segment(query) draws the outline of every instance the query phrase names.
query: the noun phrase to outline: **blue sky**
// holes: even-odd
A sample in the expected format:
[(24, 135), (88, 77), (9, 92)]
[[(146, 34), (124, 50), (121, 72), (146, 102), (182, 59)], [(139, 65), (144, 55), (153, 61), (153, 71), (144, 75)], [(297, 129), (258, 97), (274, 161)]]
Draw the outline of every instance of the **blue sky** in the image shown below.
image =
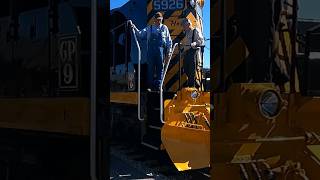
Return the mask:
[[(203, 13), (204, 31), (204, 35), (205, 39), (208, 39), (210, 36), (210, 23), (207, 22), (210, 22), (210, 0), (205, 0), (205, 4), (203, 9)], [(209, 68), (210, 66), (210, 40), (207, 40), (205, 44), (206, 46), (204, 54), (204, 66), (205, 68)], [(127, 0), (110, 0), (110, 9), (113, 9), (121, 6), (127, 2), (129, 1)]]

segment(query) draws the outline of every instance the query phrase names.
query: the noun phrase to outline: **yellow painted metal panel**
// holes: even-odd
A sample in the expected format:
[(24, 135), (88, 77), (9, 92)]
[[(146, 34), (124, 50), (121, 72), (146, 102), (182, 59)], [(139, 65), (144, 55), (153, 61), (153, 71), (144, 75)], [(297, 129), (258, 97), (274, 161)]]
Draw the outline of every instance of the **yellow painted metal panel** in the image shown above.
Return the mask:
[(1, 113), (0, 126), (2, 128), (11, 128), (29, 130), (49, 132), (62, 133), (77, 135), (89, 135), (89, 98), (28, 98), (18, 99), (14, 99), (0, 99), (0, 115)]
[(206, 130), (191, 129), (179, 127), (167, 124), (166, 123), (162, 129), (161, 138), (164, 145), (171, 159), (179, 171), (209, 167), (210, 159), (210, 145), (209, 141), (210, 135), (210, 131)]
[(138, 96), (137, 92), (111, 92), (110, 95), (110, 102), (113, 103), (132, 104), (138, 104), (137, 101)]
[[(161, 130), (161, 140), (173, 163), (179, 171), (209, 167), (210, 159), (210, 130), (207, 123), (209, 123), (210, 117), (210, 109), (206, 108), (210, 105), (210, 92), (199, 92), (199, 95), (197, 99), (192, 99), (190, 94), (197, 89), (193, 88), (183, 88), (182, 90), (177, 92), (177, 97), (168, 102), (167, 100), (164, 112), (165, 123)], [(187, 121), (186, 116), (193, 117), (197, 120), (195, 121)]]
[(320, 145), (310, 145), (306, 147), (318, 158), (319, 161), (320, 159)]

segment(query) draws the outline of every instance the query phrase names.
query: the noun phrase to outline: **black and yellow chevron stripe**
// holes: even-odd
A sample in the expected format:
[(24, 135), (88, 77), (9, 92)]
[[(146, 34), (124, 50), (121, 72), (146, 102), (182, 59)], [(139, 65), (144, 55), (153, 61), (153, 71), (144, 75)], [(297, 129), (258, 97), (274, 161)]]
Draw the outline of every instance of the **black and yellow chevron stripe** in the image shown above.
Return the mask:
[[(174, 10), (176, 11), (171, 10), (163, 12), (162, 13), (164, 17), (164, 23), (169, 29), (173, 44), (180, 41), (178, 37), (183, 33), (183, 29), (181, 25), (181, 21), (184, 17), (190, 19), (194, 27), (201, 29), (203, 29), (198, 26), (202, 25), (201, 18), (197, 17), (196, 10), (187, 5), (187, 1), (185, 1), (185, 8), (182, 10)], [(187, 82), (187, 77), (182, 68), (183, 66), (183, 57), (180, 59), (178, 47), (177, 47), (172, 56), (171, 62), (168, 69), (164, 83), (164, 91), (175, 92)], [(153, 8), (153, 0), (147, 0), (147, 20), (148, 24), (152, 24), (152, 18), (156, 12)], [(179, 76), (179, 71), (181, 74), (181, 79)]]
[[(236, 9), (235, 4), (235, 0), (227, 0), (226, 4), (227, 28), (227, 37), (226, 48), (227, 46), (225, 57), (224, 73), (224, 77), (227, 78), (235, 69), (238, 66), (248, 57), (249, 53), (245, 43), (239, 34), (232, 32), (232, 27), (236, 21), (237, 16), (235, 10)], [(285, 65), (288, 71), (290, 66), (291, 60), (291, 52), (292, 48), (290, 35), (289, 31), (284, 30), (279, 32), (279, 36), (275, 40), (278, 45), (278, 55), (280, 59), (280, 63)], [(221, 22), (219, 1), (215, 1), (212, 11), (217, 13), (213, 13), (213, 33), (215, 37), (219, 37), (222, 33), (221, 32)], [(213, 80), (213, 87), (217, 89), (217, 81), (220, 62), (221, 53), (218, 49), (213, 55), (214, 62), (212, 71), (214, 79)], [(282, 16), (281, 21), (283, 25), (282, 29), (288, 29), (287, 20), (286, 16)], [(220, 48), (214, 45), (213, 48)], [(214, 42), (215, 45), (219, 43)], [(286, 89), (290, 86), (287, 86), (286, 88)]]
[[(232, 29), (235, 24), (236, 20), (235, 4), (235, 0), (227, 0), (226, 5), (226, 17), (227, 29), (226, 50), (224, 66), (224, 78), (226, 78), (245, 60), (248, 56), (248, 51), (245, 43), (241, 37), (238, 32), (232, 32), (231, 28)], [(213, 45), (214, 51), (213, 56), (214, 62), (212, 67), (213, 79), (212, 84), (214, 89), (218, 88), (218, 82), (219, 70), (221, 62), (221, 53), (219, 45), (222, 39), (219, 40), (213, 42), (214, 46)], [(219, 1), (215, 1), (213, 5), (213, 10), (212, 8), (213, 14), (213, 33), (214, 37), (221, 37), (222, 33), (220, 12), (221, 12)]]
[[(294, 48), (294, 44), (293, 46), (291, 40), (291, 35), (292, 31), (289, 29), (288, 22), (288, 20), (290, 19), (286, 18), (290, 16), (282, 15), (280, 22), (283, 26), (282, 25), (280, 32), (279, 30), (279, 35), (277, 40), (279, 44), (278, 51), (278, 56), (280, 60), (281, 65), (286, 68), (286, 72), (290, 72), (291, 63), (292, 59), (292, 48)], [(282, 88), (285, 92), (289, 92), (290, 90), (290, 83), (288, 82), (287, 84), (282, 87)], [(292, 13), (292, 8), (287, 10), (288, 12), (286, 13)]]

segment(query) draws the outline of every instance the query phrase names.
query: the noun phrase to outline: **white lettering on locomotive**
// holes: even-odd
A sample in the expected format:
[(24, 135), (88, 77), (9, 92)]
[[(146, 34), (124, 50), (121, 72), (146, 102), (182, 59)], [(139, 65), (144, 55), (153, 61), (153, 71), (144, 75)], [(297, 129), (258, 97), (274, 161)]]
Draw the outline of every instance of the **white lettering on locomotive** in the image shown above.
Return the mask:
[(69, 37), (64, 36), (66, 37), (61, 37), (59, 41), (59, 88), (62, 89), (66, 89), (70, 90), (79, 88), (78, 87), (78, 69), (77, 48), (77, 40), (75, 36), (67, 36)]

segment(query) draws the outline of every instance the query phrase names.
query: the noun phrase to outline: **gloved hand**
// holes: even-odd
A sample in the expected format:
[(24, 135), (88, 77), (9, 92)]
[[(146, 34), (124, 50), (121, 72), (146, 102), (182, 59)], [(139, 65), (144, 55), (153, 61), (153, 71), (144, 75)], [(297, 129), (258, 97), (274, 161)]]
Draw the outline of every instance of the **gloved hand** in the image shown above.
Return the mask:
[(137, 29), (135, 25), (132, 23), (131, 26), (133, 29)]
[(197, 46), (196, 42), (193, 42), (190, 44), (193, 49), (196, 49), (196, 44)]
[(131, 28), (136, 29), (136, 26), (131, 22), (133, 21), (129, 21), (129, 26), (130, 24)]

